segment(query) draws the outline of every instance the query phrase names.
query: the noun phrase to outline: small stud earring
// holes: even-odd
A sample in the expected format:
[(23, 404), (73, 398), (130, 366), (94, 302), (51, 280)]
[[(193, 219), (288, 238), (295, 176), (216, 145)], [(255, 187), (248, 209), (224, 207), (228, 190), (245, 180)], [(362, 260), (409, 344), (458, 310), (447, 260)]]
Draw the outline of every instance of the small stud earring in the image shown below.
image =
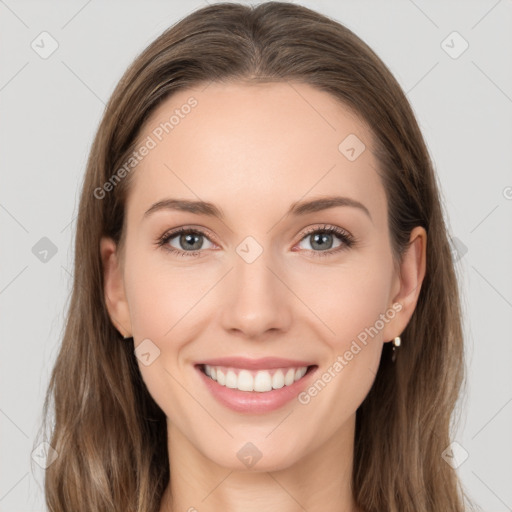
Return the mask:
[(393, 347), (392, 362), (395, 362), (396, 358), (396, 354), (397, 350), (396, 350), (401, 344), (401, 340), (400, 336), (396, 336), (398, 337), (395, 337), (392, 343), (393, 343)]

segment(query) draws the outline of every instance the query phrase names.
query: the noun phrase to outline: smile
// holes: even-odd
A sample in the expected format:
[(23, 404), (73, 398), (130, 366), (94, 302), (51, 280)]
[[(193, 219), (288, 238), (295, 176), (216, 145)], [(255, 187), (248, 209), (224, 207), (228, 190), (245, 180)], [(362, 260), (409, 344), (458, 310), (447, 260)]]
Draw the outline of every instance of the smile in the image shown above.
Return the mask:
[(220, 385), (229, 388), (244, 391), (267, 392), (289, 386), (302, 379), (312, 366), (278, 368), (267, 370), (253, 370), (233, 368), (221, 366), (213, 366), (205, 364), (200, 367), (201, 371)]

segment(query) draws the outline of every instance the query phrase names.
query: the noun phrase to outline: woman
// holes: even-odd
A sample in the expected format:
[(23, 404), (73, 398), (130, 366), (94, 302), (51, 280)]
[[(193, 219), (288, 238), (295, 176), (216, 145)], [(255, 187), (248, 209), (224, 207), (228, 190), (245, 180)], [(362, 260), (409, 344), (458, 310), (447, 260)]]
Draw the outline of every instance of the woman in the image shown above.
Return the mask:
[(400, 86), (374, 52), (347, 28), (315, 11), (293, 4), (270, 2), (254, 7), (223, 3), (197, 10), (162, 34), (131, 64), (109, 101), (89, 156), (77, 222), (74, 283), (63, 342), (51, 378), (44, 409), (56, 408), (50, 443), (58, 455), (45, 474), (46, 501), (51, 511), (295, 510), (424, 512), (463, 511), (468, 501), (455, 471), (443, 456), (451, 445), (450, 421), (464, 379), (462, 330), (457, 284), (434, 172), (421, 132)]

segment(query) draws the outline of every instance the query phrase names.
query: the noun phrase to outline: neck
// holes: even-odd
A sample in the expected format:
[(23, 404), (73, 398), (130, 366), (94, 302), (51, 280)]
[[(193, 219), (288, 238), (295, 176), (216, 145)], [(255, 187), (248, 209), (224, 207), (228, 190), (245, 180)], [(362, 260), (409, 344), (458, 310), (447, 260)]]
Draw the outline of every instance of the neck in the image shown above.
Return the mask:
[(273, 471), (257, 470), (257, 464), (253, 469), (243, 470), (220, 466), (200, 453), (182, 433), (168, 424), (168, 443), (171, 479), (162, 499), (160, 512), (215, 512), (219, 510), (253, 512), (264, 510), (279, 510), (283, 512), (296, 512), (299, 508), (311, 512), (360, 512), (354, 503), (351, 484), (353, 458), (355, 415), (347, 421), (326, 443), (313, 449), (289, 467)]

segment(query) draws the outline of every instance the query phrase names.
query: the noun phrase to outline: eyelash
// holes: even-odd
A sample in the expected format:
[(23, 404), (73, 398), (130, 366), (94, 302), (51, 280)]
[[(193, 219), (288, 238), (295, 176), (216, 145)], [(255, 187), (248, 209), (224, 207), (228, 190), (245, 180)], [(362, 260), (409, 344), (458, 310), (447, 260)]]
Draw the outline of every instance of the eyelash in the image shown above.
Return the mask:
[[(315, 227), (308, 230), (299, 241), (300, 242), (308, 236), (315, 233), (334, 234), (338, 236), (342, 243), (339, 247), (333, 250), (323, 251), (318, 251), (308, 250), (314, 253), (315, 257), (320, 257), (331, 256), (352, 247), (356, 244), (357, 240), (345, 230), (334, 226), (325, 225), (322, 227)], [(204, 250), (194, 251), (182, 251), (170, 246), (166, 245), (170, 240), (181, 234), (198, 234), (209, 238), (210, 235), (205, 231), (184, 227), (182, 227), (172, 231), (164, 233), (156, 242), (157, 246), (179, 256), (190, 257), (197, 257)]]

